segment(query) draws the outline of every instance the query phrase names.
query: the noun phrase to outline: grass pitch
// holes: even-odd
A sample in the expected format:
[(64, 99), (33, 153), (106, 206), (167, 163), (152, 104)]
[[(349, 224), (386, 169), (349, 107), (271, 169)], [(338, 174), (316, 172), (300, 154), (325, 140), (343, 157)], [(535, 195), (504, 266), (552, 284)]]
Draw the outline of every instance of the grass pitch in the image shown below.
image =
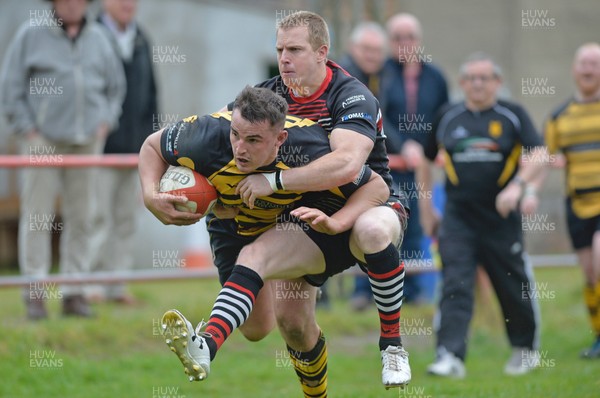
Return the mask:
[[(212, 373), (205, 382), (189, 383), (178, 360), (167, 348), (159, 334), (159, 319), (166, 309), (178, 308), (195, 323), (202, 317), (207, 318), (218, 290), (218, 281), (193, 281), (131, 285), (131, 290), (143, 301), (140, 306), (127, 308), (105, 303), (94, 307), (99, 316), (92, 320), (64, 319), (59, 316), (60, 302), (57, 298), (50, 302), (51, 319), (35, 323), (26, 321), (19, 289), (0, 289), (1, 336), (0, 341), (0, 397), (78, 397), (89, 398), (138, 397), (143, 398), (240, 397), (302, 397), (300, 389), (282, 341), (277, 331), (259, 343), (249, 343), (237, 332), (223, 346), (212, 365)], [(409, 354), (414, 380), (405, 390), (385, 390), (380, 383), (380, 361), (377, 349), (378, 323), (374, 306), (364, 313), (351, 313), (347, 300), (335, 299), (330, 311), (318, 311), (318, 318), (327, 338), (329, 350), (329, 396), (333, 398), (352, 397), (368, 398), (393, 397), (418, 398), (524, 397), (533, 398), (568, 397), (587, 398), (600, 397), (600, 361), (586, 361), (578, 358), (579, 351), (592, 342), (592, 336), (582, 299), (580, 270), (573, 268), (537, 269), (538, 290), (542, 292), (542, 345), (539, 352), (543, 366), (531, 374), (519, 377), (507, 377), (501, 372), (510, 353), (496, 302), (477, 306), (470, 337), (466, 379), (460, 381), (432, 378), (424, 373), (434, 354), (434, 337), (431, 321), (434, 310), (432, 306), (405, 306), (402, 311), (404, 342)]]

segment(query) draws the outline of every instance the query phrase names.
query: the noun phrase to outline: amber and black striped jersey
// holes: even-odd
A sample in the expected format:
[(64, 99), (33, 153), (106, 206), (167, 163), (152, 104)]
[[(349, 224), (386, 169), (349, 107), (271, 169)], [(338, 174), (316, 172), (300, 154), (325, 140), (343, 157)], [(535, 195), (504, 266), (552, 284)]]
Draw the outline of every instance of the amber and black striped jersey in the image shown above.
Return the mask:
[(545, 126), (545, 139), (550, 153), (563, 152), (566, 158), (567, 181), (567, 192), (570, 197), (573, 211), (579, 218), (589, 218), (600, 215), (600, 101), (584, 103), (578, 102), (574, 99), (570, 99), (553, 113)]
[(494, 203), (495, 197), (507, 184), (517, 171), (522, 151), (542, 145), (542, 141), (526, 111), (518, 105), (504, 101), (498, 101), (492, 108), (478, 112), (468, 110), (464, 103), (449, 105), (441, 109), (440, 114), (434, 126), (435, 134), (431, 134), (425, 147), (425, 155), (432, 160), (436, 157), (438, 150), (444, 149), (446, 178), (446, 191), (449, 199), (474, 200)]
[[(285, 210), (291, 208), (303, 196), (301, 192), (279, 191), (268, 196), (257, 198), (253, 209), (249, 209), (235, 192), (237, 184), (249, 174), (264, 172), (272, 172), (277, 170), (303, 166), (331, 151), (327, 137), (319, 125), (309, 120), (288, 115), (285, 125), (288, 135), (286, 142), (280, 147), (277, 157), (270, 165), (264, 166), (251, 173), (241, 172), (236, 166), (230, 141), (230, 132), (231, 112), (222, 112), (201, 117), (191, 116), (164, 129), (161, 138), (161, 152), (164, 159), (171, 165), (188, 167), (207, 177), (217, 190), (220, 202), (225, 206), (240, 208), (236, 221), (239, 234), (247, 236), (261, 234), (276, 223), (279, 215)], [(361, 178), (354, 182), (332, 190), (315, 193), (324, 198), (324, 203), (329, 203), (331, 207), (321, 209), (329, 215), (340, 209), (351, 194), (370, 179), (371, 169), (365, 168)]]
[[(388, 159), (385, 144), (385, 136), (383, 132), (381, 113), (378, 101), (364, 84), (350, 75), (333, 61), (327, 61), (326, 77), (318, 90), (309, 97), (298, 97), (284, 84), (280, 75), (258, 84), (255, 86), (267, 88), (285, 98), (289, 108), (289, 114), (309, 119), (318, 123), (325, 131), (328, 136), (333, 129), (340, 128), (357, 132), (373, 140), (374, 146), (366, 162), (371, 169), (381, 176), (391, 189), (392, 180), (388, 166)], [(232, 102), (227, 109), (232, 110)]]

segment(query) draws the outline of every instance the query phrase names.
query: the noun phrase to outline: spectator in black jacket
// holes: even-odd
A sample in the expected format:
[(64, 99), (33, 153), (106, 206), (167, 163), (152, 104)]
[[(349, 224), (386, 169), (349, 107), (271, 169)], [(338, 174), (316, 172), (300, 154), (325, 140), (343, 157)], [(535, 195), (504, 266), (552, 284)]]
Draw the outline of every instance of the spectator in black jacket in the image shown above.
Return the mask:
[[(127, 90), (118, 127), (108, 136), (103, 153), (137, 154), (146, 137), (153, 132), (153, 121), (157, 116), (157, 92), (152, 64), (152, 50), (147, 38), (134, 19), (137, 6), (137, 0), (104, 0), (99, 22), (104, 26), (114, 48), (122, 61), (126, 77)], [(99, 251), (95, 267), (95, 271), (128, 270), (133, 266), (132, 247), (132, 240), (135, 229), (135, 220), (139, 207), (139, 182), (137, 169), (102, 168), (97, 192), (98, 214), (96, 245)], [(127, 304), (133, 303), (133, 297), (128, 294), (123, 284), (107, 285), (99, 298)]]
[(406, 231), (400, 255), (404, 261), (407, 271), (404, 288), (405, 302), (416, 301), (426, 298), (424, 292), (427, 281), (425, 274), (413, 272), (430, 270), (432, 262), (427, 250), (423, 250), (423, 232), (419, 222), (418, 199), (431, 196), (431, 192), (425, 192), (415, 184), (414, 169), (424, 161), (423, 146), (432, 130), (435, 114), (448, 100), (447, 83), (439, 68), (432, 64), (432, 56), (421, 43), (422, 31), (420, 23), (416, 17), (410, 14), (403, 13), (392, 16), (387, 23), (387, 28), (391, 57), (385, 62), (382, 78), (384, 82), (379, 98), (381, 103), (388, 154), (400, 154), (404, 159), (407, 169), (403, 171), (392, 170), (395, 187), (405, 192), (408, 197), (411, 211), (411, 220)]

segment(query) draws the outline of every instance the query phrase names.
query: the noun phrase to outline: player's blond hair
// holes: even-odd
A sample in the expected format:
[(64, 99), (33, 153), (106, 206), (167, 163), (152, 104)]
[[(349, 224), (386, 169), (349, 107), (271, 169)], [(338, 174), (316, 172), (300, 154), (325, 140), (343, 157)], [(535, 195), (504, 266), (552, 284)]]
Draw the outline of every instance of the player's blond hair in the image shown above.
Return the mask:
[(308, 40), (313, 50), (316, 50), (324, 45), (329, 49), (330, 45), (330, 38), (327, 24), (321, 16), (315, 13), (308, 11), (298, 11), (287, 16), (277, 23), (277, 31), (290, 29), (298, 27), (307, 27), (308, 31)]

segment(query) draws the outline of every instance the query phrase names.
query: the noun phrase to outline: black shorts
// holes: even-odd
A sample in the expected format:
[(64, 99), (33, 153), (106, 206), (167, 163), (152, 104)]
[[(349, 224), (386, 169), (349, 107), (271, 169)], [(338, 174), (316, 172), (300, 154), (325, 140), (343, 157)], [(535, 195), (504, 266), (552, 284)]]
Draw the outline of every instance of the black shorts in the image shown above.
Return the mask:
[(225, 283), (231, 274), (233, 267), (237, 264), (237, 259), (242, 248), (257, 239), (261, 235), (251, 236), (243, 236), (238, 234), (236, 224), (233, 219), (219, 219), (211, 213), (206, 218), (207, 228), (210, 238), (211, 251), (212, 251), (214, 264), (217, 268), (221, 285)]
[[(233, 268), (237, 263), (238, 256), (243, 247), (254, 242), (261, 235), (253, 236), (242, 236), (237, 233), (236, 223), (231, 219), (219, 219), (210, 213), (207, 217), (207, 227), (210, 237), (210, 241), (214, 264), (217, 268), (221, 285), (225, 283), (231, 274)], [(331, 276), (341, 272), (355, 264), (357, 260), (351, 254), (349, 242), (351, 230), (337, 235), (329, 235), (317, 232), (311, 228), (305, 223), (295, 218), (288, 218), (299, 225), (309, 238), (317, 244), (324, 256), (326, 264), (326, 270), (321, 274), (305, 276), (306, 281), (315, 286), (321, 286)]]
[(329, 277), (342, 272), (356, 264), (357, 261), (352, 254), (350, 248), (350, 240), (351, 230), (335, 235), (330, 235), (318, 232), (309, 227), (304, 221), (297, 221), (297, 224), (301, 225), (302, 229), (307, 235), (319, 248), (323, 254), (325, 260), (326, 268), (324, 272), (320, 274), (305, 275), (304, 279), (310, 284), (317, 287), (323, 285)]
[(568, 198), (566, 202), (567, 223), (572, 244), (575, 249), (580, 249), (592, 246), (593, 235), (598, 231), (600, 231), (600, 215), (589, 218), (580, 218), (573, 212), (570, 198)]
[[(340, 234), (334, 235), (323, 234), (315, 231), (302, 221), (298, 221), (304, 231), (308, 236), (320, 249), (324, 256), (326, 264), (326, 271), (320, 274), (310, 275), (303, 276), (305, 280), (312, 285), (317, 286), (323, 285), (328, 278), (336, 274), (340, 273), (356, 264), (358, 264), (363, 271), (367, 272), (366, 264), (356, 259), (352, 254), (350, 248), (350, 237), (352, 230), (349, 230)], [(405, 230), (408, 224), (409, 212), (407, 209), (397, 197), (391, 196), (383, 206), (389, 207), (395, 212), (401, 226), (401, 230)], [(399, 251), (402, 243), (402, 236), (400, 236), (396, 247)]]

